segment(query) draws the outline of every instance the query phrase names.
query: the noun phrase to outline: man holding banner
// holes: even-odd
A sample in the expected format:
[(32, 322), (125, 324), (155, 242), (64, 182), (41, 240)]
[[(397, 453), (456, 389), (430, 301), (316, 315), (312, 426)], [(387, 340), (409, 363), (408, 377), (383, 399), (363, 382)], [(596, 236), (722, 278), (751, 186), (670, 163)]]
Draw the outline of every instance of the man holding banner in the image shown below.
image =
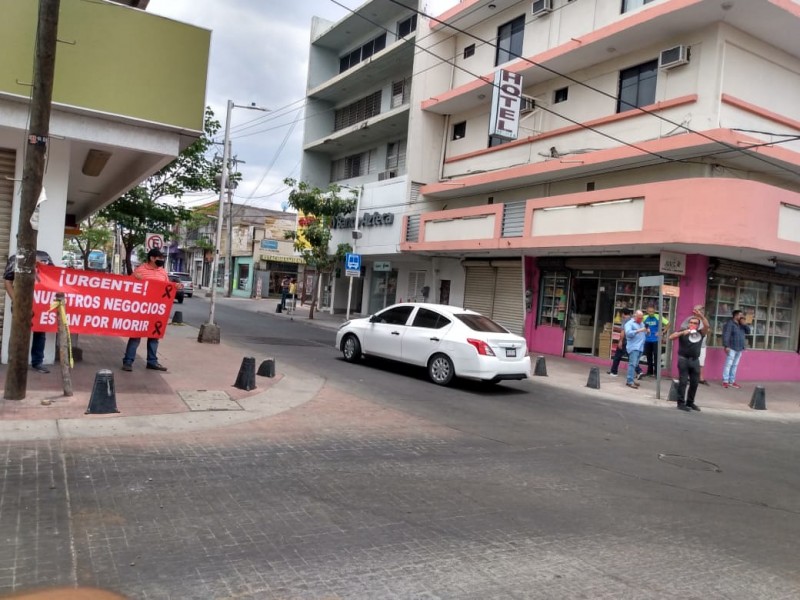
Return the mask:
[[(147, 262), (140, 265), (134, 270), (133, 276), (139, 280), (164, 282), (169, 284), (169, 277), (164, 268), (165, 263), (163, 254), (159, 248), (152, 248), (147, 255)], [(147, 342), (147, 369), (162, 371), (168, 370), (158, 362), (157, 353), (159, 342), (159, 338), (148, 337)], [(133, 364), (141, 338), (129, 338), (123, 360), (122, 371), (133, 371)]]

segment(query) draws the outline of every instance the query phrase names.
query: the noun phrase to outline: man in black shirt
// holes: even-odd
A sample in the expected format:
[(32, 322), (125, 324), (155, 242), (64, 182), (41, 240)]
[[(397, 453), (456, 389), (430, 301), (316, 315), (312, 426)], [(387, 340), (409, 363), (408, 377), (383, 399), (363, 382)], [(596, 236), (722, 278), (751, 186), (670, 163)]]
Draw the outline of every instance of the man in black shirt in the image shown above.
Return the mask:
[[(679, 371), (678, 402), (677, 409), (687, 411), (701, 411), (695, 403), (695, 397), (700, 377), (700, 357), (703, 340), (710, 328), (708, 321), (702, 312), (695, 307), (692, 315), (687, 322), (687, 327), (673, 333), (668, 337), (672, 340), (678, 339), (678, 367)], [(686, 387), (688, 380), (688, 397)]]

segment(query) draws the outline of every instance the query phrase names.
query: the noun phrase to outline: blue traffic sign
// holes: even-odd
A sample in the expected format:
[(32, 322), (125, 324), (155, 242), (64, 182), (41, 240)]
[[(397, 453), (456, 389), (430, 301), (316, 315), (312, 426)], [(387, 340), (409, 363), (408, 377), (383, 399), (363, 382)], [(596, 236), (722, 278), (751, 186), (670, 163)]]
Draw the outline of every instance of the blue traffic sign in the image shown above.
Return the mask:
[(345, 260), (346, 270), (351, 271), (360, 271), (361, 267), (361, 255), (357, 254), (347, 253)]

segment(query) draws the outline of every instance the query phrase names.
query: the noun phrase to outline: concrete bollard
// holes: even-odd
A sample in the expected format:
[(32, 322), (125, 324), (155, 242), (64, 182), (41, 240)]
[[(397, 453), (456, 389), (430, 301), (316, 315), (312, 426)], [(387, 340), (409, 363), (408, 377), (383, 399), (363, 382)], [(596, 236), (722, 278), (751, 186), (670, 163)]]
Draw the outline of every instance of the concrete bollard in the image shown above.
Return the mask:
[(255, 372), (255, 357), (245, 357), (242, 362), (234, 387), (247, 391), (256, 389)]
[(546, 377), (547, 375), (546, 361), (544, 356), (538, 356), (535, 361), (534, 376), (542, 376)]
[(668, 396), (668, 401), (674, 402), (678, 402), (679, 396), (678, 390), (679, 386), (677, 381), (671, 379), (671, 384)]
[(756, 410), (766, 410), (766, 405), (765, 390), (764, 386), (756, 386), (753, 392), (749, 405), (750, 408)]
[(591, 367), (590, 370), (589, 375), (586, 386), (593, 389), (600, 389), (600, 373), (598, 367)]
[(96, 375), (89, 404), (84, 414), (99, 414), (116, 413), (120, 412), (117, 408), (116, 403), (114, 379), (112, 370), (103, 369), (97, 372)]
[(275, 359), (268, 359), (263, 361), (259, 366), (257, 373), (258, 376), (269, 377), (275, 377)]
[(174, 325), (183, 325), (184, 323), (183, 318), (182, 311), (175, 311), (175, 312), (172, 318), (171, 324)]

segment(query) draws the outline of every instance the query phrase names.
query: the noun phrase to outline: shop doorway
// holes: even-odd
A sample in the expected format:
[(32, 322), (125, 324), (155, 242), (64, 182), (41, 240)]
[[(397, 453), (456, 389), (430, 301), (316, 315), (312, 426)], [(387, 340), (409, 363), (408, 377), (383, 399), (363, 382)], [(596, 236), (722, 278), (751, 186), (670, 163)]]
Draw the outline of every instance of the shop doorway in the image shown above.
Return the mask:
[(395, 304), (397, 281), (398, 274), (397, 270), (392, 269), (391, 271), (373, 271), (370, 284), (369, 309), (369, 314), (374, 314), (378, 311), (390, 305)]
[(567, 352), (603, 357), (610, 356), (612, 335), (615, 312), (615, 299), (616, 279), (602, 278), (599, 273), (595, 275), (578, 275), (574, 280), (568, 325)]

